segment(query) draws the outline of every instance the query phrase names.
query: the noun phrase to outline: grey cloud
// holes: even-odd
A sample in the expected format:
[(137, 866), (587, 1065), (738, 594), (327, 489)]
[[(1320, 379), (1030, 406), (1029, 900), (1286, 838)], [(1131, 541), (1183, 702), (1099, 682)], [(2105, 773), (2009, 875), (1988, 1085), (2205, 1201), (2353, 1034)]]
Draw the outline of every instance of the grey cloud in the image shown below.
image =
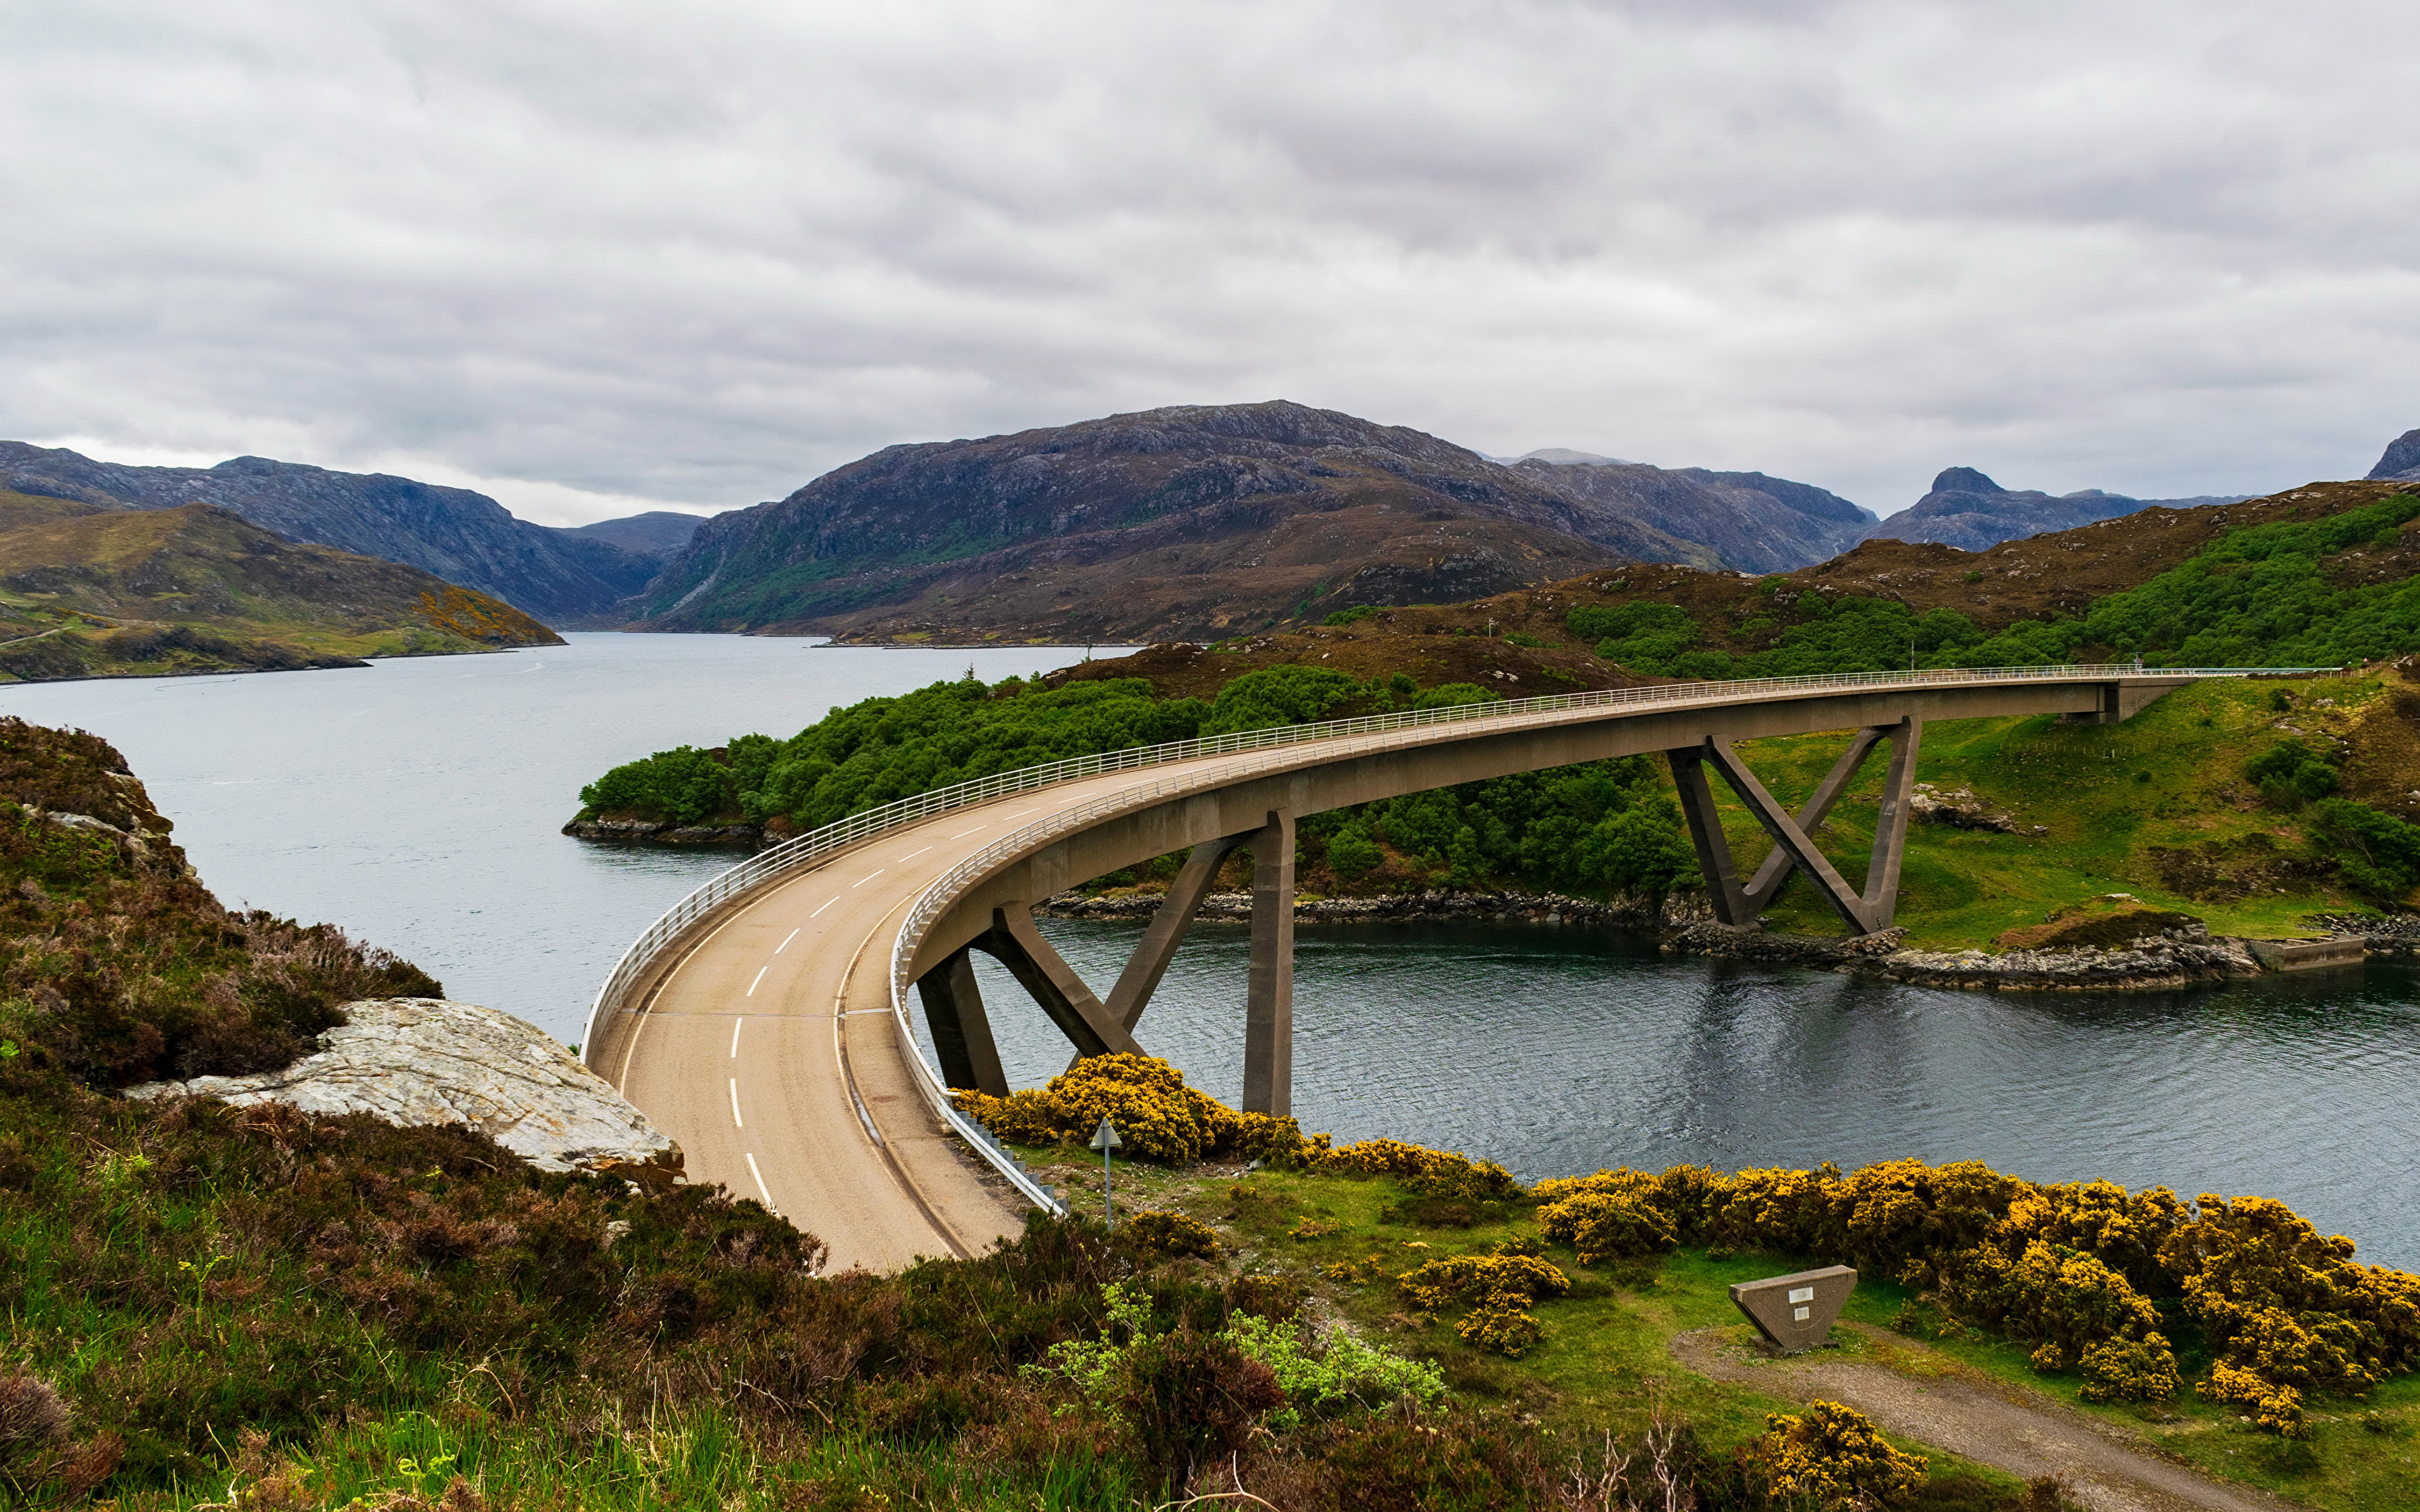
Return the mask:
[(1808, 478), (1888, 514), (1952, 462), (2055, 491), (2094, 485), (2145, 496), (2247, 491), (2359, 471), (2419, 415), (2420, 292), (2404, 208), (2420, 150), (2396, 101), (2420, 16), (2381, 3), (2288, 13), (2246, 3), (1952, 7), (1927, 4), (985, 5), (602, 4), (61, 1), (1, 17), (0, 435), (442, 474), (561, 517), (642, 500), (718, 508), (782, 495), (815, 472), (892, 441), (972, 435), (1166, 403), (1290, 397), (1421, 427), (1500, 455), (1549, 445)]

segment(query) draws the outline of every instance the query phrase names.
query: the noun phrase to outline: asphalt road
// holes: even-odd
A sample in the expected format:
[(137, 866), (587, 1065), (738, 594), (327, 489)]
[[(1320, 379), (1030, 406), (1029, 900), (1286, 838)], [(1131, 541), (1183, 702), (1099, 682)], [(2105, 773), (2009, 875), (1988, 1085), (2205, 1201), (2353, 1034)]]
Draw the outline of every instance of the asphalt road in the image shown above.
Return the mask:
[(759, 1199), (830, 1246), (830, 1269), (897, 1270), (923, 1257), (977, 1254), (1022, 1227), (1022, 1202), (946, 1132), (919, 1096), (890, 1011), (888, 969), (902, 918), (917, 895), (964, 856), (1053, 808), (1078, 803), (1138, 780), (1131, 773), (1076, 782), (949, 814), (881, 837), (748, 899), (686, 949), (639, 1017), (614, 1029), (601, 1071), (684, 1150), (688, 1175)]

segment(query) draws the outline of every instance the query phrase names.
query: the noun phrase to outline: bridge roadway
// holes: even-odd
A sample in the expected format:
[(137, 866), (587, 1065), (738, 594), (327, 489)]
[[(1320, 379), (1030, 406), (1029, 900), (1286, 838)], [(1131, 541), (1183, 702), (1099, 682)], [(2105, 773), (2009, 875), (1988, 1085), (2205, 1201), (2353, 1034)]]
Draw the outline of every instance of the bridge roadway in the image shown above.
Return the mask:
[[(1704, 698), (1512, 714), (1193, 758), (1069, 780), (892, 828), (738, 896), (687, 930), (591, 1024), (585, 1057), (684, 1148), (690, 1176), (761, 1200), (830, 1245), (832, 1268), (898, 1269), (920, 1256), (971, 1255), (1020, 1228), (1025, 1203), (934, 1116), (894, 1009), (894, 951), (900, 985), (947, 964), (969, 944), (1004, 937), (999, 915), (1123, 865), (1259, 829), (1349, 802), (1599, 757), (1664, 750), (1694, 775), (1699, 748), (1718, 769), (1730, 739), (1829, 730), (1904, 731), (1909, 736), (1885, 783), (1902, 797), (1913, 772), (1914, 733), (1926, 720), (2051, 712), (2099, 723), (2123, 718), (2186, 678), (2078, 671), (2063, 677), (1946, 679), (1938, 672), (1900, 686), (1725, 686)], [(1283, 868), (1283, 1056), (1291, 1057), (1291, 844)], [(1286, 1111), (1287, 1057), (1274, 1094), (1273, 1111)], [(1708, 858), (1709, 881), (1741, 889)], [(1268, 986), (1254, 971), (1254, 1014)]]

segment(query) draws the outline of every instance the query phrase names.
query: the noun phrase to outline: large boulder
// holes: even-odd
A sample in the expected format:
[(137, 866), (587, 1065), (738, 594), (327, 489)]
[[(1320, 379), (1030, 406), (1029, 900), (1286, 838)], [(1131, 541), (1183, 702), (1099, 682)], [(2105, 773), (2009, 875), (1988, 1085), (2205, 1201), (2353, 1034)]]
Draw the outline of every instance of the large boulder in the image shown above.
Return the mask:
[(366, 1113), (397, 1125), (463, 1124), (480, 1131), (541, 1169), (605, 1171), (653, 1180), (669, 1180), (682, 1166), (682, 1151), (622, 1095), (543, 1031), (505, 1012), (477, 1005), (430, 998), (390, 998), (346, 1004), (347, 1023), (321, 1035), (318, 1050), (279, 1072), (148, 1084), (127, 1089), (137, 1100), (178, 1095), (214, 1097), (238, 1105), (277, 1101), (318, 1115)]

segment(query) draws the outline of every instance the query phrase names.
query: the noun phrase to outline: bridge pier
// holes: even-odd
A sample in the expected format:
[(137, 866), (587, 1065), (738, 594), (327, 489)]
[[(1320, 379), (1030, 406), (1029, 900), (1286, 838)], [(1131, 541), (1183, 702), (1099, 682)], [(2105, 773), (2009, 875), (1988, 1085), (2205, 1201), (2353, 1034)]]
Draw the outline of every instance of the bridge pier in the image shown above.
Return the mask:
[(1254, 878), (1245, 1030), (1244, 1110), (1284, 1116), (1290, 1113), (1295, 827), (1292, 814), (1272, 810), (1264, 826), (1196, 844), (1104, 1003), (1036, 930), (1027, 902), (994, 908), (992, 927), (916, 980), (946, 1085), (1003, 1096), (1009, 1092), (969, 952), (980, 949), (1000, 960), (1076, 1047), (1075, 1061), (1106, 1053), (1143, 1053), (1132, 1033), (1231, 852), (1249, 845), (1254, 854)]
[[(1889, 928), (1895, 910), (1922, 721), (1910, 715), (1893, 724), (1864, 727), (1794, 817), (1776, 801), (1725, 738), (1709, 734), (1699, 745), (1669, 748), (1666, 753), (1715, 916), (1721, 923), (1739, 927), (1754, 921), (1795, 872), (1803, 871), (1835, 912), (1859, 935)], [(1853, 889), (1811, 839), (1866, 760), (1885, 741), (1891, 748), (1864, 887)], [(1775, 846), (1753, 878), (1743, 885), (1720, 823), (1706, 770), (1713, 765), (1770, 837)]]
[(959, 949), (916, 983), (947, 1088), (970, 1088), (999, 1098), (1009, 1095), (1010, 1089), (1001, 1063), (968, 948)]
[(1247, 838), (1253, 851), (1254, 867), (1242, 1110), (1281, 1116), (1291, 1114), (1295, 825), (1291, 813), (1272, 811), (1265, 825)]

